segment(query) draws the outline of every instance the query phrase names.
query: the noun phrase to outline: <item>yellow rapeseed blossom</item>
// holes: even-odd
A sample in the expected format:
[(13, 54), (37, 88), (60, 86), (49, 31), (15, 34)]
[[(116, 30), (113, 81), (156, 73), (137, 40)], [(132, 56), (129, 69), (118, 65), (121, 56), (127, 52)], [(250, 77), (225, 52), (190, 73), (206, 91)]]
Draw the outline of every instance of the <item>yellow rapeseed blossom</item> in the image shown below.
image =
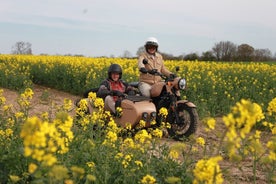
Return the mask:
[(94, 102), (94, 105), (96, 108), (103, 109), (104, 105), (104, 102), (102, 98), (96, 98)]
[(170, 177), (168, 177), (165, 179), (166, 183), (171, 184), (177, 184), (181, 183), (181, 178), (172, 176)]
[(216, 156), (218, 157), (213, 157), (209, 159), (203, 159), (198, 161), (193, 171), (195, 177), (193, 181), (193, 184), (198, 184), (202, 183), (211, 184), (215, 183), (218, 184), (223, 183), (223, 177), (220, 168), (218, 164), (218, 161), (222, 160), (222, 157), (220, 156)]
[(55, 119), (53, 123), (50, 123), (46, 121), (42, 121), (37, 117), (32, 117), (27, 119), (22, 128), (20, 135), (23, 139), (24, 149), (24, 155), (27, 157), (31, 156), (34, 159), (45, 164), (50, 166), (57, 162), (56, 153), (57, 152), (62, 154), (68, 151), (69, 143), (73, 138), (73, 134), (71, 131), (71, 129), (73, 122), (72, 118), (65, 114), (57, 114), (57, 118), (62, 118), (60, 119)]
[(237, 151), (241, 146), (242, 142), (250, 132), (253, 126), (259, 121), (265, 118), (261, 108), (258, 104), (250, 102), (250, 101), (241, 99), (241, 101), (236, 104), (237, 105), (232, 108), (232, 112), (228, 114), (229, 115), (223, 117), (223, 120), (227, 128), (226, 139), (227, 137), (226, 147), (228, 151), (228, 154), (231, 160), (236, 160), (236, 159), (241, 156), (236, 155)]
[(270, 161), (274, 161), (275, 163), (276, 159), (276, 138), (275, 136), (272, 140), (268, 141), (266, 145), (269, 150), (269, 154), (268, 157)]
[(54, 165), (51, 169), (49, 173), (49, 176), (55, 179), (56, 180), (61, 181), (65, 179), (69, 178), (68, 171), (68, 170), (65, 166), (61, 165)]
[(133, 162), (140, 168), (144, 167), (143, 166), (143, 165), (142, 161), (137, 160)]
[(127, 168), (132, 159), (133, 155), (131, 154), (127, 154), (126, 156), (125, 154), (124, 160), (123, 158), (122, 164), (124, 168)]
[(63, 108), (65, 111), (69, 111), (72, 107), (73, 103), (72, 105), (72, 100), (65, 98), (64, 101)]
[(148, 174), (142, 178), (140, 182), (142, 184), (156, 184), (156, 179), (152, 176)]
[(205, 121), (203, 121), (207, 127), (206, 128), (205, 130), (207, 131), (214, 130), (215, 129), (216, 121), (214, 118), (210, 118), (206, 119)]
[(243, 139), (247, 133), (248, 134), (253, 126), (259, 121), (263, 119), (264, 119), (264, 115), (262, 112), (261, 108), (258, 104), (245, 100), (241, 100), (241, 102), (238, 102), (233, 108), (233, 109), (232, 113), (228, 114), (229, 115), (223, 117), (224, 122), (228, 129), (235, 129), (239, 131), (239, 134)]
[(177, 160), (179, 158), (179, 154), (178, 151), (174, 150), (170, 150), (169, 155), (170, 158), (174, 160)]
[(114, 147), (115, 145), (114, 144), (118, 139), (118, 137), (116, 133), (112, 131), (108, 131), (106, 135), (104, 142), (103, 140), (103, 145), (109, 145)]
[(200, 145), (200, 146), (204, 146), (205, 144), (205, 139), (203, 137), (199, 137), (196, 139), (196, 143)]
[(9, 176), (11, 181), (14, 183), (16, 183), (20, 181), (20, 177), (16, 175), (11, 175)]
[(89, 92), (88, 95), (89, 101), (90, 99), (93, 103), (95, 101), (97, 97), (95, 92)]
[(165, 118), (166, 118), (168, 114), (168, 110), (166, 108), (162, 107), (159, 111), (159, 115)]
[(147, 143), (145, 142), (152, 139), (152, 137), (147, 131), (143, 129), (144, 130), (141, 130), (135, 134), (134, 139), (140, 143)]
[(77, 166), (73, 166), (70, 168), (72, 172), (74, 178), (81, 178), (82, 179), (84, 177), (85, 171), (83, 168)]
[(18, 98), (18, 103), (22, 109), (28, 109), (30, 105), (30, 101), (32, 98), (34, 93), (33, 93), (32, 89), (28, 88), (26, 88), (24, 92), (21, 94), (20, 95), (19, 100)]
[(126, 148), (135, 148), (135, 144), (132, 138), (127, 138), (125, 139), (124, 140), (122, 146)]
[(94, 175), (88, 174), (87, 173), (86, 180), (90, 182), (95, 182), (96, 181), (96, 177)]
[(6, 99), (7, 98), (3, 97), (3, 89), (0, 89), (0, 105), (4, 105), (6, 103)]
[(137, 124), (135, 128), (137, 129), (141, 129), (145, 127), (146, 127), (146, 122), (145, 121), (141, 119), (138, 124)]
[(36, 164), (32, 163), (30, 163), (28, 167), (28, 172), (31, 174), (35, 172), (38, 166)]
[(275, 98), (269, 102), (267, 109), (269, 115), (272, 116), (273, 113), (275, 113), (275, 120), (276, 118), (276, 98)]
[(86, 165), (90, 168), (92, 169), (90, 170), (94, 170), (95, 168), (95, 163), (91, 161), (92, 162), (87, 162)]
[(153, 129), (151, 132), (152, 136), (159, 138), (162, 138), (163, 134), (163, 131), (160, 129)]

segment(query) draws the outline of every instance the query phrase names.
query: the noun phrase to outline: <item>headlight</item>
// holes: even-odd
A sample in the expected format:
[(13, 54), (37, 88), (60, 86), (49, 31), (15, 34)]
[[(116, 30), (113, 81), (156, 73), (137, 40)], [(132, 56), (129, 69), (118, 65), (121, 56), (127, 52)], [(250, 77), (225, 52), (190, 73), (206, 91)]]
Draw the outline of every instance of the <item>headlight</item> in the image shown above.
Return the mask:
[(185, 89), (186, 85), (186, 80), (183, 78), (179, 80), (178, 85), (179, 89), (183, 89), (181, 90)]

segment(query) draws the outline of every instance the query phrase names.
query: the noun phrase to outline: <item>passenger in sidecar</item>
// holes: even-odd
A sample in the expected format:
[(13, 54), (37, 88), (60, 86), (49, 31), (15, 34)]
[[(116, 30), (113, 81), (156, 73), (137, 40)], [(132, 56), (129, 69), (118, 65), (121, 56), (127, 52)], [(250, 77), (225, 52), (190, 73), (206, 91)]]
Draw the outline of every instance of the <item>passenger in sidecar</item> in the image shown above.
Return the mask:
[(97, 92), (97, 96), (102, 98), (104, 99), (105, 109), (110, 111), (114, 114), (116, 114), (116, 107), (119, 107), (122, 100), (126, 95), (128, 93), (132, 91), (134, 87), (129, 86), (126, 82), (121, 79), (122, 77), (122, 69), (120, 65), (116, 64), (111, 64), (108, 70), (108, 77), (104, 80), (101, 83), (99, 88)]
[[(89, 90), (84, 93), (84, 99), (88, 97), (89, 92), (95, 92), (97, 96), (104, 99), (104, 106), (105, 110), (110, 111), (112, 115), (114, 115), (116, 123), (125, 128), (129, 123), (134, 128), (142, 119), (145, 123), (145, 127), (149, 127), (152, 121), (156, 120), (156, 108), (151, 99), (137, 94), (138, 91), (137, 84), (136, 85), (132, 83), (128, 84), (128, 83), (122, 80), (122, 69), (120, 65), (116, 64), (111, 64), (108, 70), (108, 77), (104, 80), (100, 84), (99, 88), (94, 88)], [(122, 111), (119, 115), (116, 107), (120, 107)], [(92, 113), (93, 108), (89, 109), (87, 113)]]

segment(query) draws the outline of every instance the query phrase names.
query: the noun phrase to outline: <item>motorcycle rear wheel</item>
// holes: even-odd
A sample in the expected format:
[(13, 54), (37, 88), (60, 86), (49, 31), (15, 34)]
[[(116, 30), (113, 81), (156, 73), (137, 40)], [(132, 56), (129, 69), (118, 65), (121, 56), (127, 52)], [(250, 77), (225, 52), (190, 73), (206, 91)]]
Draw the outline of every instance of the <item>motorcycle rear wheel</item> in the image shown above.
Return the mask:
[(168, 120), (171, 124), (171, 128), (169, 129), (169, 133), (172, 138), (176, 139), (180, 139), (187, 138), (191, 135), (195, 133), (197, 129), (199, 121), (199, 117), (197, 111), (195, 107), (189, 107), (188, 105), (184, 104), (179, 104), (177, 113), (179, 118), (179, 122), (176, 122), (176, 118), (172, 116), (167, 118), (169, 119)]

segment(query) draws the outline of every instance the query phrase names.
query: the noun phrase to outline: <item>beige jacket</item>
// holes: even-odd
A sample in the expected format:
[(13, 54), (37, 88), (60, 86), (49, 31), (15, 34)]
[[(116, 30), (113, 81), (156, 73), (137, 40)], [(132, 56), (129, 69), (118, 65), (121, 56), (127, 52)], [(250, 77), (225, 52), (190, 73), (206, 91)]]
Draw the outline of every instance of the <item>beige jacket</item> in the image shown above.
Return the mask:
[[(148, 70), (157, 69), (157, 71), (167, 76), (168, 76), (172, 73), (164, 66), (164, 62), (162, 56), (162, 55), (156, 52), (155, 56), (154, 57), (146, 52), (143, 52), (138, 59), (138, 66), (139, 70), (144, 67), (145, 68)], [(162, 80), (160, 76), (155, 76), (148, 73), (144, 74), (145, 73), (140, 72), (139, 82), (145, 82), (152, 85), (153, 84)], [(147, 59), (148, 60), (148, 64), (144, 65), (143, 63), (143, 59)]]

